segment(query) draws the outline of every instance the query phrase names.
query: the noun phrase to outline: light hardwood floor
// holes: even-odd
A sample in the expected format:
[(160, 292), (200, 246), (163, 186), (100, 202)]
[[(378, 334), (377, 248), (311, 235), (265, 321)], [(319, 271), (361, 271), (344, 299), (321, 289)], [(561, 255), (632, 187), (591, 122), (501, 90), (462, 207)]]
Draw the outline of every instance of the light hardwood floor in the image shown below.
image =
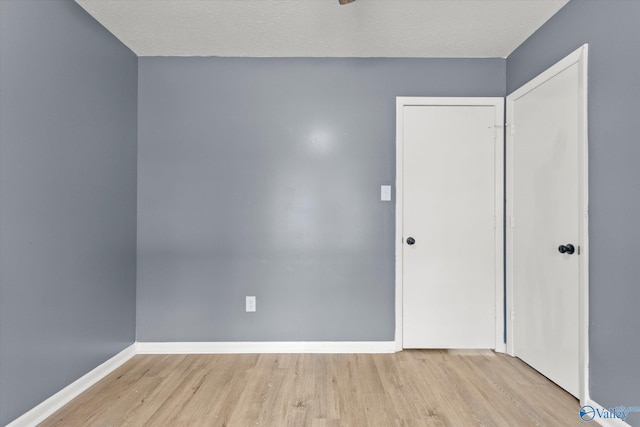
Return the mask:
[(414, 350), (391, 354), (264, 354), (224, 355), (138, 355), (44, 421), (40, 426), (296, 426), (324, 427), (329, 426), (453, 426), (583, 426), (578, 414), (579, 405), (577, 400), (518, 359), (486, 351), (482, 352), (430, 350)]

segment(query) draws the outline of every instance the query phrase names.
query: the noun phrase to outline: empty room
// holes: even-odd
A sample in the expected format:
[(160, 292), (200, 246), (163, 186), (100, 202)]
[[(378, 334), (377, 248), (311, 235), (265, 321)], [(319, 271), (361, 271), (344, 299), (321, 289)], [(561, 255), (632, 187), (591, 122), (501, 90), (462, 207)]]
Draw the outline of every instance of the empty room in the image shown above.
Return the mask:
[(640, 0), (0, 0), (0, 426), (452, 426), (640, 426), (640, 80)]

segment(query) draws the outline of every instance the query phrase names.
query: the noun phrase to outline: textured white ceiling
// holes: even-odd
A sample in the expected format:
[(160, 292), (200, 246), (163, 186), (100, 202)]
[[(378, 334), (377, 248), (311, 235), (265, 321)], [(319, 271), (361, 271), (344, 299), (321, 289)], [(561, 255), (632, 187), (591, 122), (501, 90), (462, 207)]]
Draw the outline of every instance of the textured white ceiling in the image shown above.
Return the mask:
[(347, 5), (339, 5), (338, 0), (75, 0), (139, 56), (340, 57), (506, 57), (569, 0), (359, 0)]

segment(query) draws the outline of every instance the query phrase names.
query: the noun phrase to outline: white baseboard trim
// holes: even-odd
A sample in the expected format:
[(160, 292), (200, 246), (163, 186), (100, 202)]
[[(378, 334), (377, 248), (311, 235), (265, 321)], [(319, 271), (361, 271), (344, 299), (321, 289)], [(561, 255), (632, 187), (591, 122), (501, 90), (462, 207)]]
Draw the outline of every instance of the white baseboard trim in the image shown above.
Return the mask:
[(128, 347), (50, 397), (24, 414), (8, 424), (6, 427), (30, 427), (35, 426), (57, 411), (66, 404), (120, 366), (136, 355), (135, 344)]
[[(593, 420), (601, 426), (606, 427), (632, 427), (631, 425), (617, 418), (603, 418), (596, 416)], [(596, 402), (587, 398), (585, 406), (590, 406), (601, 413), (604, 413), (601, 411), (607, 411), (608, 413), (608, 408), (605, 408)]]
[(375, 341), (367, 342), (363, 341), (347, 342), (309, 342), (136, 342), (136, 350), (137, 354), (235, 354), (258, 353), (392, 353), (396, 352), (395, 341)]

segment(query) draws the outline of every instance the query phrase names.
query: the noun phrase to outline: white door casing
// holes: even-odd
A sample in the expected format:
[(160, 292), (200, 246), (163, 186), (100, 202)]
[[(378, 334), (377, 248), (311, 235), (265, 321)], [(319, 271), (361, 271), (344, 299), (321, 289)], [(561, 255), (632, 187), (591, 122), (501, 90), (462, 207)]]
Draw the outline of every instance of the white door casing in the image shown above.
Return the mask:
[[(507, 228), (506, 232), (507, 312), (507, 352), (523, 360), (584, 402), (588, 397), (587, 383), (588, 347), (588, 254), (587, 105), (587, 48), (586, 44), (507, 97)], [(560, 253), (558, 247), (572, 243), (575, 248), (575, 254)]]
[[(396, 209), (396, 348), (492, 348), (503, 352), (503, 270), (503, 98), (447, 98), (397, 97)], [(415, 245), (406, 244), (407, 237), (415, 238)]]

